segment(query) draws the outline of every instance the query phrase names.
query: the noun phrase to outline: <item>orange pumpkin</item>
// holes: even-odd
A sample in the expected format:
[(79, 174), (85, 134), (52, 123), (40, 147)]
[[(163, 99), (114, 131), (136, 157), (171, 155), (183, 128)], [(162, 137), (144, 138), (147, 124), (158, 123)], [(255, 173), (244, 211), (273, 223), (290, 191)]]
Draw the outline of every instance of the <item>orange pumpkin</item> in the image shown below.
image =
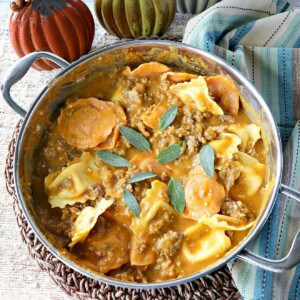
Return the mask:
[[(38, 50), (45, 50), (56, 54), (70, 62), (71, 62), (90, 51), (94, 36), (95, 26), (93, 17), (87, 6), (80, 0), (65, 0), (61, 1), (53, 0), (17, 0), (11, 4), (12, 13), (9, 27), (11, 44), (19, 57)], [(33, 67), (38, 70), (49, 70), (59, 67), (49, 60), (41, 59), (33, 63)]]

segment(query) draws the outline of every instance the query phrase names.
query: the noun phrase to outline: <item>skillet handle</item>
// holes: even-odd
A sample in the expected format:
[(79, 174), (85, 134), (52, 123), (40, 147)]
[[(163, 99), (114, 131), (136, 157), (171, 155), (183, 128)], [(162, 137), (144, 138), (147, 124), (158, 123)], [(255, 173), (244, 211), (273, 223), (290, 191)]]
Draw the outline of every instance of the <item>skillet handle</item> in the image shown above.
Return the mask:
[(293, 199), (298, 201), (299, 203), (300, 201), (300, 192), (294, 189), (289, 187), (289, 186), (282, 184), (281, 184), (280, 188), (280, 192), (286, 196), (293, 198)]
[(2, 93), (4, 99), (11, 108), (22, 117), (24, 118), (27, 112), (22, 108), (13, 100), (11, 96), (10, 91), (13, 85), (18, 82), (22, 78), (23, 78), (30, 68), (34, 61), (41, 58), (45, 58), (50, 60), (54, 62), (65, 69), (69, 64), (67, 61), (56, 55), (50, 52), (42, 51), (38, 51), (29, 54), (20, 59), (12, 69), (5, 80), (1, 88)]
[[(244, 249), (241, 253), (237, 255), (237, 258), (266, 270), (278, 273), (281, 273), (289, 270), (296, 266), (300, 263), (300, 232), (299, 230), (294, 239), (290, 249), (287, 255), (283, 258), (279, 260), (272, 260), (258, 255), (254, 253), (247, 249)], [(300, 202), (300, 192), (296, 190), (285, 185), (281, 184), (280, 189), (281, 193), (294, 199), (295, 200)]]

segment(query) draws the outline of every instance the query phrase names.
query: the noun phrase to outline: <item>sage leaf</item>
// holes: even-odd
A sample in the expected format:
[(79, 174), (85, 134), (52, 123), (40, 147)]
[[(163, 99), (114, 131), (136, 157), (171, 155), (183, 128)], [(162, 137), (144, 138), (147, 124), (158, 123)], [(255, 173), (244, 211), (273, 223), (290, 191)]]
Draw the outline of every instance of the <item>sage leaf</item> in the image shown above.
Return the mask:
[(179, 154), (183, 154), (185, 152), (187, 143), (185, 139), (183, 142), (182, 140), (179, 144), (181, 148), (181, 153)]
[(179, 180), (175, 178), (171, 178), (171, 179), (168, 184), (168, 195), (175, 209), (180, 215), (183, 213), (185, 206), (185, 198), (183, 186)]
[(128, 183), (133, 183), (138, 182), (151, 178), (156, 177), (157, 175), (151, 172), (142, 172), (140, 173), (139, 173), (130, 178), (127, 182)]
[(125, 189), (123, 191), (123, 199), (125, 203), (130, 210), (134, 215), (136, 217), (138, 217), (140, 214), (140, 209), (139, 204), (137, 200), (134, 196), (129, 190)]
[(126, 126), (120, 126), (119, 129), (124, 138), (132, 145), (138, 149), (142, 151), (151, 151), (151, 147), (150, 144), (146, 138), (140, 133)]
[(200, 164), (201, 164), (203, 169), (208, 177), (213, 178), (214, 174), (214, 162), (215, 158), (214, 149), (209, 145), (204, 145), (201, 150), (199, 154), (200, 156)]
[(173, 106), (166, 110), (162, 116), (159, 121), (159, 130), (162, 131), (168, 127), (170, 125), (171, 125), (174, 120), (175, 119), (178, 112), (178, 106)]
[(118, 155), (105, 150), (99, 150), (97, 153), (97, 157), (101, 160), (109, 165), (117, 167), (127, 167), (131, 166), (131, 163), (129, 161), (122, 157)]
[(157, 161), (162, 164), (165, 164), (170, 162), (176, 159), (180, 156), (182, 149), (180, 145), (178, 144), (173, 144), (166, 148), (165, 148), (162, 150), (160, 152), (157, 156)]

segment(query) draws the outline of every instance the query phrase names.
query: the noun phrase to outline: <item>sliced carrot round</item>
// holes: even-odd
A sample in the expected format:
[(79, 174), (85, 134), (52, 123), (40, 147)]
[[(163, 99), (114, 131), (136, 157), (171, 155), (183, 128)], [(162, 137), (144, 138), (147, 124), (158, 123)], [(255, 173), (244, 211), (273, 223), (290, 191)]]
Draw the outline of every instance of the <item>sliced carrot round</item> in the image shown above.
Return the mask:
[(105, 101), (102, 101), (95, 98), (88, 98), (86, 99), (80, 99), (73, 103), (68, 104), (66, 108), (62, 109), (58, 122), (59, 130), (62, 137), (66, 140), (68, 144), (75, 146), (80, 149), (85, 149), (95, 147), (99, 144), (107, 140), (116, 125), (117, 116), (111, 104)]
[(217, 181), (217, 175), (215, 174), (213, 178), (208, 177), (205, 173), (201, 166), (196, 166), (189, 174), (185, 186), (185, 195), (186, 207), (183, 216), (192, 219), (197, 220), (204, 216), (210, 216), (220, 211), (221, 206), (222, 202), (225, 197), (225, 190), (222, 184)]

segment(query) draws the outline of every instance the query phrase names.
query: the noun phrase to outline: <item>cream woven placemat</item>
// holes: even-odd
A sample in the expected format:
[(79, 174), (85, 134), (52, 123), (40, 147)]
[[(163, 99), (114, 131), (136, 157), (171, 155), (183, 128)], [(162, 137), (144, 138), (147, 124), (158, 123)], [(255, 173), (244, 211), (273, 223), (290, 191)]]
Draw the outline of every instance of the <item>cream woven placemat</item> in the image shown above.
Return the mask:
[[(0, 162), (0, 239), (0, 294), (1, 299), (9, 300), (12, 299), (33, 300), (37, 299), (54, 300), (66, 299), (65, 294), (59, 290), (46, 273), (42, 272), (36, 264), (34, 260), (29, 257), (26, 247), (19, 237), (19, 231), (12, 208), (12, 203), (6, 191), (4, 175), (5, 161), (8, 145), (16, 125), (20, 117), (11, 110), (4, 102), (0, 95), (0, 153), (1, 157)], [(14, 86), (12, 93), (13, 98), (17, 100), (24, 108), (28, 108), (30, 104), (37, 96), (42, 89), (59, 71), (55, 70), (51, 72), (39, 72), (31, 70), (27, 73), (26, 77)], [(2, 83), (8, 71), (15, 63), (18, 59), (10, 45), (8, 28), (9, 14), (0, 14), (0, 83)], [(96, 31), (93, 49), (115, 42), (117, 38), (107, 35), (103, 29), (96, 23)], [(168, 32), (169, 35), (183, 35), (184, 29), (187, 22), (191, 16), (187, 15), (177, 15), (171, 27)]]

